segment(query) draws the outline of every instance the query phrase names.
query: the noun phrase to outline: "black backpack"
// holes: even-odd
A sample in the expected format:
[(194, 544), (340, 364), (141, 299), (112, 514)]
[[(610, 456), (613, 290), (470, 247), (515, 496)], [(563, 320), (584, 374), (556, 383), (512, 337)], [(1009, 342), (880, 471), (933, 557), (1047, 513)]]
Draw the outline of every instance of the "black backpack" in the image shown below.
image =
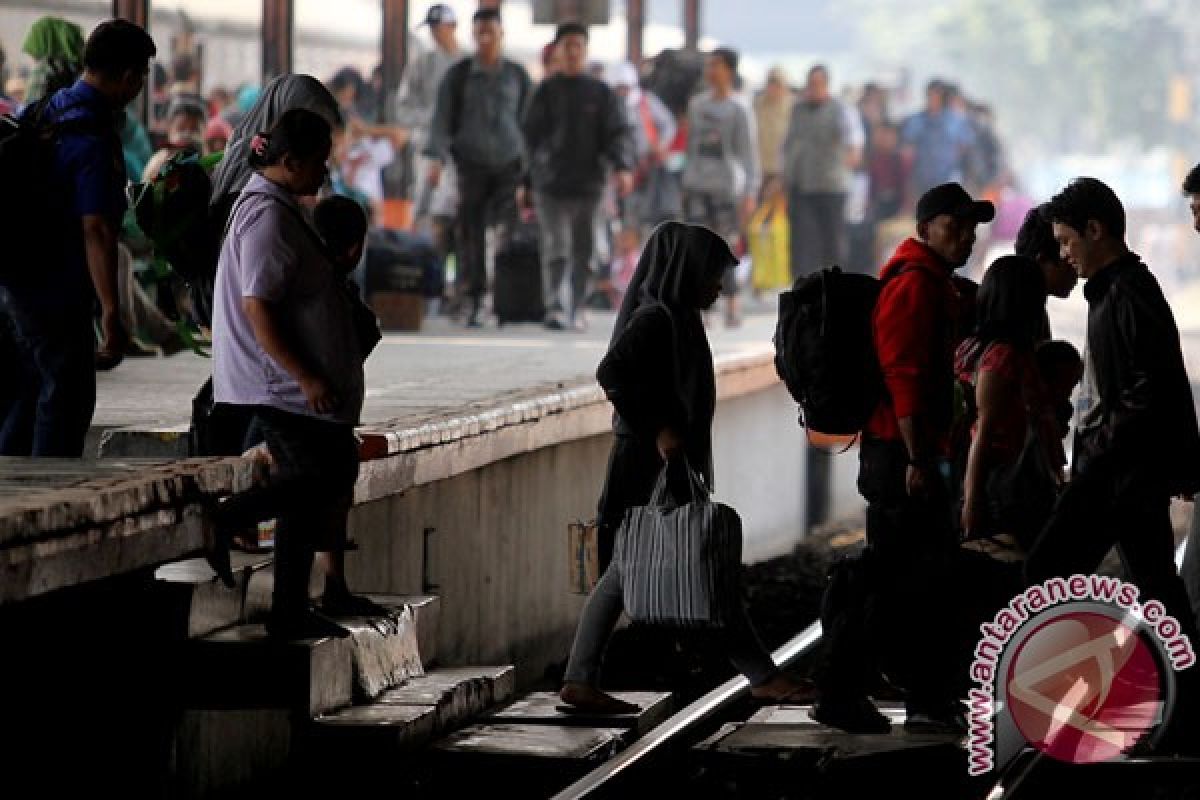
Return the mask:
[(651, 71), (644, 81), (644, 88), (653, 93), (674, 113), (678, 115), (686, 113), (690, 99), (702, 88), (705, 53), (683, 49), (674, 50), (668, 49), (662, 51), (652, 62)]
[[(19, 279), (22, 274), (32, 274), (33, 269), (47, 258), (47, 246), (62, 240), (62, 220), (70, 201), (53, 179), (55, 147), (60, 135), (71, 133), (116, 134), (94, 115), (56, 123), (48, 118), (47, 110), (52, 97), (48, 95), (23, 114), (0, 116), (0, 210), (0, 216), (11, 235), (7, 237), (4, 257), (0, 262), (0, 278)], [(60, 115), (83, 106), (77, 104), (62, 108)]]
[(778, 321), (774, 337), (776, 370), (800, 408), (800, 424), (812, 431), (835, 435), (855, 434), (862, 429), (883, 396), (885, 390), (873, 342), (872, 316), (882, 285), (880, 280), (870, 275), (847, 273), (835, 266), (798, 279), (793, 288), (780, 296)]

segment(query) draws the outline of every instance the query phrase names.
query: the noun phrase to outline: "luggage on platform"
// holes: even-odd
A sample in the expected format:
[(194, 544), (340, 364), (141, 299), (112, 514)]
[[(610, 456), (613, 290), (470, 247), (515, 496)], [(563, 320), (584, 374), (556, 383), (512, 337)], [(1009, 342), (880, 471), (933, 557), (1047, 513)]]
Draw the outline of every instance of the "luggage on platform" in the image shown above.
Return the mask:
[(538, 233), (535, 225), (521, 224), (496, 252), (493, 289), (494, 299), (494, 312), (500, 325), (525, 322), (543, 323), (545, 315), (543, 295), (543, 282)]

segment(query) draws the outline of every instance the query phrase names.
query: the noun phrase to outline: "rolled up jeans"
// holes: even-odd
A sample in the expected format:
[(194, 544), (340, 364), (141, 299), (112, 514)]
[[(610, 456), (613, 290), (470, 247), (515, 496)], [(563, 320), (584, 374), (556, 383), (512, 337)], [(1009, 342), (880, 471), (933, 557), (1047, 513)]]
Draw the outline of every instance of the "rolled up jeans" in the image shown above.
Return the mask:
[[(614, 560), (608, 567), (586, 602), (577, 630), (564, 678), (566, 682), (596, 686), (603, 651), (623, 609), (623, 582), (619, 562)], [(731, 617), (724, 627), (713, 631), (713, 635), (718, 637), (735, 669), (744, 675), (752, 686), (760, 686), (778, 674), (779, 670), (769, 653), (758, 638), (742, 603), (738, 602)]]

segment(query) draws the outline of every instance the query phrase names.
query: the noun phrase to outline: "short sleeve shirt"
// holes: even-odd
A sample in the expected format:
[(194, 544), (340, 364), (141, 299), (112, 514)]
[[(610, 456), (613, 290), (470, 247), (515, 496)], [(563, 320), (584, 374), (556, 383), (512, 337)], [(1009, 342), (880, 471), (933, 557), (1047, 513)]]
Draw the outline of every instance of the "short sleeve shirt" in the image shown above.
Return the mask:
[[(283, 189), (256, 173), (236, 201), (220, 256), (214, 294), (213, 349), (214, 398), (219, 403), (268, 407), (350, 424), (358, 423), (364, 395), (362, 366), (348, 299), (333, 268), (295, 199)], [(335, 414), (319, 415), (309, 409), (297, 380), (262, 349), (241, 304), (246, 297), (267, 301), (277, 312), (277, 318), (303, 359), (329, 381), (342, 402)]]
[(46, 121), (64, 127), (55, 144), (52, 180), (63, 202), (56, 212), (60, 217), (62, 238), (50, 244), (47, 261), (38, 268), (34, 281), (17, 289), (32, 302), (44, 301), (56, 305), (91, 304), (93, 295), (84, 246), (82, 219), (87, 216), (104, 216), (119, 230), (127, 204), (125, 195), (126, 179), (124, 158), (116, 126), (119, 118), (99, 92), (82, 79), (56, 93), (45, 108)]
[(906, 121), (901, 132), (902, 141), (914, 149), (913, 181), (915, 190), (919, 193), (946, 182), (962, 180), (963, 159), (967, 149), (973, 144), (974, 136), (970, 123), (963, 115), (951, 110), (946, 110), (933, 115), (927, 111), (919, 112)]
[(1046, 402), (1046, 391), (1032, 356), (1002, 342), (993, 343), (974, 359), (978, 347), (972, 338), (960, 345), (955, 367), (961, 381), (972, 386), (976, 381), (976, 373), (992, 372), (1001, 376), (1020, 388), (1020, 401), (1005, 409), (996, 423), (990, 450), (999, 463), (1012, 463), (1020, 455), (1031, 420), (1037, 423), (1040, 442), (1044, 448), (1051, 464), (1060, 465), (1065, 462), (1061, 455), (1062, 442), (1057, 433), (1052, 410)]

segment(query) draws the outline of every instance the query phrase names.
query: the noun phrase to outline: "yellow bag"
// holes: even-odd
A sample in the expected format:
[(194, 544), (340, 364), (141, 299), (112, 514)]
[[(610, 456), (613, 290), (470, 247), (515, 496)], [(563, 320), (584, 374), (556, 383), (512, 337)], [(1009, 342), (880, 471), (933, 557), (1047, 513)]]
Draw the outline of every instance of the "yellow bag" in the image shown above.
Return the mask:
[(770, 290), (791, 287), (789, 227), (784, 196), (780, 193), (759, 206), (751, 217), (748, 226), (748, 240), (752, 263), (752, 285), (755, 290)]

